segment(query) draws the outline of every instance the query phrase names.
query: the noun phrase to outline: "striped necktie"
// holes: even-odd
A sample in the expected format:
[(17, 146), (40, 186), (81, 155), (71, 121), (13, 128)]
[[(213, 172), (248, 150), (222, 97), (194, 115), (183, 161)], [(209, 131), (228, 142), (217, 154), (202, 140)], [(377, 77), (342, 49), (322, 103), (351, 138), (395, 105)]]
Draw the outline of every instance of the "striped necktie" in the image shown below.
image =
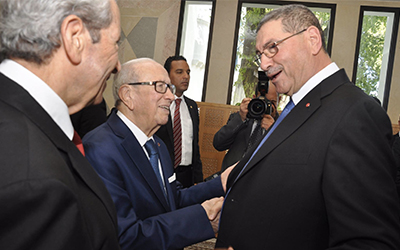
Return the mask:
[(182, 155), (182, 131), (181, 127), (180, 110), (180, 104), (182, 100), (183, 99), (177, 98), (175, 101), (175, 110), (174, 115), (173, 130), (174, 150), (174, 157), (175, 159), (174, 164), (174, 168), (175, 168), (180, 164)]

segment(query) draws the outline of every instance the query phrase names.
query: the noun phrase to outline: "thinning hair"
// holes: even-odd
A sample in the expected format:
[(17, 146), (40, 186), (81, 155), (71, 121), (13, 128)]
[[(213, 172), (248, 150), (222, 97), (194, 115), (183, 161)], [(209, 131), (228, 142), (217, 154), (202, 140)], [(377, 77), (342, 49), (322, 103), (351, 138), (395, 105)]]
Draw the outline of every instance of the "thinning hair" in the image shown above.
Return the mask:
[(113, 88), (112, 86), (113, 95), (115, 102), (115, 107), (118, 107), (121, 102), (119, 95), (119, 90), (122, 85), (130, 83), (138, 82), (142, 81), (143, 73), (143, 69), (149, 64), (159, 64), (152, 59), (148, 58), (138, 58), (129, 61), (125, 63), (121, 66), (121, 70), (116, 74), (114, 75)]
[(164, 64), (164, 67), (167, 71), (169, 75), (170, 71), (172, 61), (181, 61), (179, 60), (187, 61), (186, 58), (180, 55), (175, 55), (177, 56), (172, 56), (168, 57)]
[(257, 33), (263, 25), (268, 22), (274, 20), (281, 20), (283, 28), (283, 31), (293, 34), (309, 27), (314, 26), (318, 28), (321, 38), (323, 48), (326, 53), (327, 51), (325, 37), (321, 26), (319, 21), (312, 11), (304, 5), (296, 4), (289, 5), (285, 5), (269, 12), (263, 17), (258, 26)]
[(20, 58), (40, 65), (46, 61), (52, 55), (53, 51), (61, 46), (61, 25), (64, 19), (70, 15), (75, 15), (82, 19), (83, 23), (90, 33), (93, 43), (100, 42), (100, 30), (109, 27), (113, 19), (110, 2), (110, 0), (0, 0), (1, 11), (0, 16), (0, 60), (8, 58)]

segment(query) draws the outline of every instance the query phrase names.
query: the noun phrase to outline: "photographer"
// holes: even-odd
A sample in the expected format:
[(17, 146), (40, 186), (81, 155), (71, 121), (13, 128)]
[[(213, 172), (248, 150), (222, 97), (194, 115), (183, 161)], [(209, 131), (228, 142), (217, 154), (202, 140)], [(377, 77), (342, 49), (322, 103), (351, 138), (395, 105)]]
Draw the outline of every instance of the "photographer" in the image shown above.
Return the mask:
[[(247, 151), (259, 142), (265, 133), (278, 117), (278, 113), (276, 109), (278, 97), (274, 84), (269, 84), (268, 81), (259, 81), (256, 90), (256, 95), (258, 99), (261, 95), (271, 102), (270, 109), (266, 108), (266, 112), (271, 114), (262, 113), (259, 117), (255, 117), (254, 113), (258, 113), (260, 110), (258, 106), (260, 100), (255, 101), (257, 99), (245, 98), (243, 99), (240, 105), (240, 111), (235, 113), (231, 114), (226, 125), (225, 125), (214, 135), (213, 144), (214, 148), (220, 151), (229, 150), (225, 156), (222, 164), (221, 171), (225, 170), (228, 167), (240, 160)], [(253, 100), (252, 104), (250, 105), (253, 115), (248, 118), (249, 109), (248, 111), (249, 103)], [(259, 125), (261, 129), (256, 129)], [(254, 101), (258, 103), (254, 105)], [(264, 85), (259, 83), (266, 83)]]

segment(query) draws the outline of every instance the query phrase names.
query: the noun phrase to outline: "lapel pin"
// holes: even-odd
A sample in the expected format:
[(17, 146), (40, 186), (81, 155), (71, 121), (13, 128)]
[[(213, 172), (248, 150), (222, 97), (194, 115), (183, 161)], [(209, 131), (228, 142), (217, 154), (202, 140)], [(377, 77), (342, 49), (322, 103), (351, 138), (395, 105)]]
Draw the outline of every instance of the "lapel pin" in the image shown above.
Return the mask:
[(306, 106), (307, 108), (310, 107), (310, 103), (307, 103)]
[(190, 108), (193, 108), (191, 105)]
[(158, 147), (160, 147), (160, 143), (157, 143)]

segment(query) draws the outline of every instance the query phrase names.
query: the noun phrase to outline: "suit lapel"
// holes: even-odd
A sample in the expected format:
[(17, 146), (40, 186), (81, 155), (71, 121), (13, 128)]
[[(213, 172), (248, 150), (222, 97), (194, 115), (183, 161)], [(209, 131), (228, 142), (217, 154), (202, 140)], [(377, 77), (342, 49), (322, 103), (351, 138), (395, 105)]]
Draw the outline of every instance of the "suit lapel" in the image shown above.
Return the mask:
[(173, 136), (173, 126), (172, 121), (171, 114), (170, 112), (166, 126), (167, 130), (168, 133), (167, 133), (172, 144), (172, 146), (174, 145)]
[(330, 94), (338, 87), (346, 82), (350, 82), (344, 70), (342, 69), (324, 80), (306, 95), (293, 109), (285, 118), (260, 148), (251, 160), (238, 179), (245, 175), (249, 171), (259, 162), (291, 135), (308, 120), (310, 116), (318, 110), (321, 105), (321, 100), (326, 96)]
[(195, 120), (194, 117), (196, 114), (195, 110), (194, 109), (192, 102), (191, 104), (191, 100), (189, 100), (186, 96), (183, 96), (184, 99), (188, 108), (189, 112), (192, 122)]
[(65, 152), (69, 157), (71, 162), (71, 166), (97, 197), (102, 201), (116, 226), (117, 226), (114, 210), (114, 204), (108, 192), (100, 179), (88, 162), (80, 152), (42, 107), (36, 102), (28, 92), (14, 82), (0, 74), (0, 99), (19, 110), (21, 112), (33, 122), (53, 143), (58, 149)]
[(116, 109), (110, 116), (107, 122), (112, 129), (115, 134), (122, 139), (121, 144), (124, 149), (129, 157), (132, 161), (132, 167), (137, 168), (147, 183), (149, 187), (154, 193), (160, 202), (168, 212), (169, 208), (166, 200), (163, 192), (164, 192), (158, 184), (159, 182), (149, 161), (143, 149), (132, 132), (129, 129), (116, 114)]

